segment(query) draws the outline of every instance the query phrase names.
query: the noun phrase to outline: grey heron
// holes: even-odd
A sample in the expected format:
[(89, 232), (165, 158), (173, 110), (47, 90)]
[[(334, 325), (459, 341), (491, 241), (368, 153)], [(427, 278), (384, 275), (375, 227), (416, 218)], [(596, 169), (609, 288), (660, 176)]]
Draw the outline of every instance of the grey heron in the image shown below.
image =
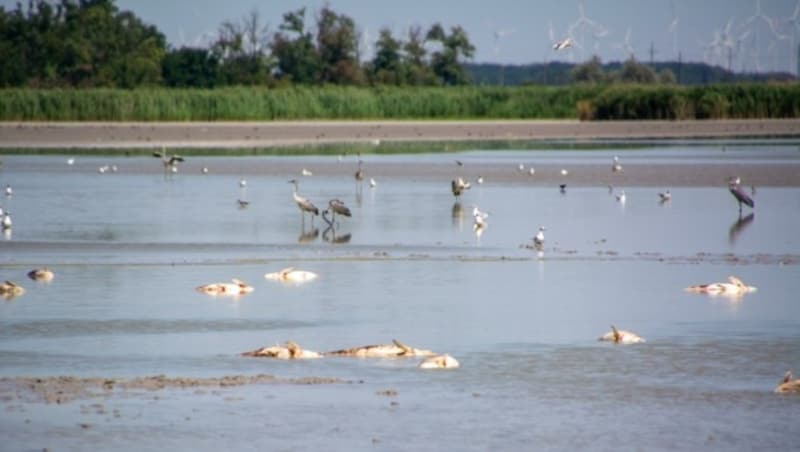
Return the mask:
[(311, 213), (312, 217), (312, 223), (313, 221), (313, 216), (319, 215), (319, 209), (309, 200), (297, 194), (299, 183), (295, 178), (287, 182), (293, 184), (293, 199), (299, 208), (304, 219), (305, 212)]
[(344, 204), (344, 202), (338, 199), (333, 199), (329, 201), (329, 206), (328, 210), (332, 212), (332, 221), (335, 221), (336, 214), (338, 214), (347, 217), (351, 217), (351, 212), (349, 208)]
[(739, 207), (739, 211), (740, 217), (742, 212), (742, 203), (750, 207), (750, 208), (754, 208), (754, 200), (741, 188), (740, 183), (741, 181), (739, 177), (731, 177), (729, 180), (729, 190), (730, 192), (738, 202)]

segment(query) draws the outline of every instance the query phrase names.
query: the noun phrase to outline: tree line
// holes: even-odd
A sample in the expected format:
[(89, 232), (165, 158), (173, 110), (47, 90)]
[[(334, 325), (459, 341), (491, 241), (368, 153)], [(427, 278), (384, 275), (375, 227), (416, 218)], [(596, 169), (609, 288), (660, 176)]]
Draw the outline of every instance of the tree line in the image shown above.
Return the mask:
[(464, 29), (457, 25), (447, 29), (437, 22), (425, 30), (419, 26), (410, 27), (404, 37), (395, 37), (387, 27), (379, 31), (372, 60), (363, 59), (361, 37), (352, 18), (325, 6), (312, 17), (302, 8), (285, 13), (277, 30), (273, 32), (255, 10), (238, 21), (226, 21), (220, 25), (217, 37), (208, 48), (169, 48), (163, 33), (128, 11), (120, 11), (113, 0), (29, 0), (26, 6), (19, 2), (12, 11), (0, 10), (0, 87), (110, 87), (131, 88), (143, 86), (200, 87), (206, 88), (233, 85), (253, 85), (268, 86), (336, 84), (358, 86), (377, 85), (445, 86), (471, 83), (463, 62), (473, 56), (475, 49)]

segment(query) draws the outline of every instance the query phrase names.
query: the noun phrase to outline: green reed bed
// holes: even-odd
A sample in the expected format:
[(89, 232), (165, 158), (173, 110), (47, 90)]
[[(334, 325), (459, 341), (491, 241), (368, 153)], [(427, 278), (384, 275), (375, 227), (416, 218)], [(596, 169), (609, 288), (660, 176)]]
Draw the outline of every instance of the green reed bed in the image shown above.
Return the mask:
[(238, 87), (215, 89), (170, 89), (162, 88), (127, 90), (115, 89), (0, 89), (0, 121), (181, 121), (286, 120), (475, 119), (655, 119), (794, 118), (800, 116), (800, 84), (790, 84), (739, 84), (686, 87), (667, 85), (578, 85), (563, 87), (532, 86), (514, 87), (383, 87), (369, 88), (326, 86), (275, 88), (257, 87)]

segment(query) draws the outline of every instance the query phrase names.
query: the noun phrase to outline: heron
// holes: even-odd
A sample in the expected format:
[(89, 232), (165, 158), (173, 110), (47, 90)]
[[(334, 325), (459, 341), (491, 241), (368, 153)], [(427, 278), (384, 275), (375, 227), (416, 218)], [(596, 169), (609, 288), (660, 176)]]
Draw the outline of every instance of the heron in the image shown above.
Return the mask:
[(534, 245), (538, 247), (539, 247), (543, 246), (545, 238), (544, 235), (544, 231), (546, 230), (544, 226), (540, 226), (538, 231), (536, 235), (533, 237)]
[(754, 208), (754, 200), (741, 188), (740, 183), (741, 181), (739, 177), (731, 177), (729, 180), (729, 190), (730, 192), (738, 202), (739, 208), (739, 214), (741, 217), (742, 211), (742, 204), (745, 204), (751, 208)]
[(319, 209), (309, 200), (301, 196), (297, 193), (299, 187), (299, 183), (295, 178), (287, 182), (294, 185), (293, 192), (293, 197), (294, 201), (297, 205), (301, 212), (303, 220), (305, 212), (311, 213), (312, 217), (312, 223), (313, 221), (313, 216), (319, 215)]
[(613, 156), (612, 167), (612, 172), (622, 172), (623, 168), (619, 161), (619, 159), (617, 155)]
[(177, 164), (184, 161), (183, 157), (176, 154), (169, 155), (166, 150), (166, 147), (162, 146), (161, 151), (154, 152), (153, 156), (161, 159), (164, 166), (165, 171), (177, 172)]

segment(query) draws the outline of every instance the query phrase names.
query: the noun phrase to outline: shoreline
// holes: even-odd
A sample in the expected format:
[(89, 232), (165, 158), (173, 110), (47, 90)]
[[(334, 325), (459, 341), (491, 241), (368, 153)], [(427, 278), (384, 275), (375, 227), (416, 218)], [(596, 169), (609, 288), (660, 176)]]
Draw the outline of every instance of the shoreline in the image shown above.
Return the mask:
[(0, 149), (157, 149), (163, 147), (178, 149), (245, 149), (352, 144), (376, 145), (388, 143), (436, 142), (457, 141), (470, 142), (500, 140), (516, 141), (567, 140), (585, 141), (619, 139), (772, 138), (800, 138), (800, 119), (747, 119), (741, 120), (643, 121), (515, 120), (341, 121), (213, 122), (0, 122)]

